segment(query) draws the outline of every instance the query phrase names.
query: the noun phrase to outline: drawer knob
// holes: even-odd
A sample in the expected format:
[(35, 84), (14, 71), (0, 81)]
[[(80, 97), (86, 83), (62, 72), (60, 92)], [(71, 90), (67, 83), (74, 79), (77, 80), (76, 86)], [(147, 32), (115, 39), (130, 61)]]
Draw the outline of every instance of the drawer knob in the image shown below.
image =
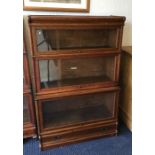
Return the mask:
[(60, 138), (60, 136), (56, 136), (55, 135), (54, 140), (59, 140)]
[(106, 127), (101, 130), (105, 131), (108, 130), (108, 127)]

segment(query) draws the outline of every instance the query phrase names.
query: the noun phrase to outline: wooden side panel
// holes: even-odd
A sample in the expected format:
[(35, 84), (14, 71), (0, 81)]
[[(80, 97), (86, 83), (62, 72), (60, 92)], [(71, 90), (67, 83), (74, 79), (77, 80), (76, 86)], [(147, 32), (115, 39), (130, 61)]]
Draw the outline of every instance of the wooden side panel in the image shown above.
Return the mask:
[(132, 55), (125, 51), (122, 52), (121, 71), (121, 77), (120, 79), (122, 90), (121, 90), (120, 105), (121, 116), (127, 126), (131, 131), (132, 129)]

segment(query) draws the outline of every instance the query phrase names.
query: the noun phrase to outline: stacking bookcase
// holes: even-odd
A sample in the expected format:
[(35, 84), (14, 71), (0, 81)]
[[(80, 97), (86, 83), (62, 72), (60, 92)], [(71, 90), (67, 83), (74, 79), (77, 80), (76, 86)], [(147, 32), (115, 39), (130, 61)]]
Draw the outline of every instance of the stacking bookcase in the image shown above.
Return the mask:
[(31, 49), (32, 53), (33, 75), (32, 75), (35, 94), (35, 106), (37, 118), (38, 133), (41, 147), (44, 151), (44, 149), (66, 144), (73, 143), (105, 136), (117, 135), (119, 90), (120, 90), (119, 81), (119, 73), (123, 28), (125, 20), (125, 17), (117, 16), (29, 16), (29, 22), (31, 37)]
[(28, 59), (27, 52), (25, 46), (25, 41), (23, 44), (23, 138), (36, 137), (36, 132), (35, 119), (34, 106), (32, 97), (31, 82), (30, 77), (30, 73)]

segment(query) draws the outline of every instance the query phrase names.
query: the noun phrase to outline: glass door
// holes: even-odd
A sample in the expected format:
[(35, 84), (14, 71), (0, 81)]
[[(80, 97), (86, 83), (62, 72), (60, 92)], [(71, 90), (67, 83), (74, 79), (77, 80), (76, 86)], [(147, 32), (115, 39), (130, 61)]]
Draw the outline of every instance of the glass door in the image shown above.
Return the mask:
[(116, 92), (100, 92), (102, 93), (88, 94), (76, 96), (62, 97), (55, 99), (45, 100), (39, 101), (40, 105), (41, 105), (42, 121), (43, 128), (54, 128), (66, 126), (74, 124), (89, 122), (93, 121), (109, 119), (114, 117), (115, 101), (116, 103), (115, 98)]
[(39, 60), (39, 62), (37, 66), (39, 67), (39, 72), (37, 76), (39, 77), (38, 86), (39, 84), (40, 89), (47, 89), (63, 87), (67, 86), (82, 85), (86, 84), (89, 85), (97, 83), (102, 83), (111, 82), (115, 81), (115, 65), (116, 67), (115, 60), (115, 56), (106, 56), (102, 57), (97, 57), (77, 58), (61, 59)]
[(65, 50), (69, 50), (71, 51), (75, 49), (81, 50), (79, 49), (95, 49), (100, 48), (113, 49), (118, 48), (118, 28), (112, 27), (114, 28), (109, 28), (111, 27), (107, 28), (95, 28), (79, 29), (75, 28), (65, 29), (36, 29), (36, 37), (35, 35), (36, 41), (36, 48), (37, 52), (62, 52)]
[(28, 106), (30, 101), (31, 103), (29, 96), (30, 95), (23, 95), (23, 121), (24, 123), (31, 122), (30, 117), (29, 109)]

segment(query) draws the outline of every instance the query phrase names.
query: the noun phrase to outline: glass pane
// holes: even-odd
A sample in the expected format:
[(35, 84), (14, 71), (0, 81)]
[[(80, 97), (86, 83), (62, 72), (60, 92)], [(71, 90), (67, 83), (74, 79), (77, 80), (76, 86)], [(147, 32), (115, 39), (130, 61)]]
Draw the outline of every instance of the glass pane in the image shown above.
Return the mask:
[(23, 85), (26, 85), (27, 84), (25, 78), (25, 73), (23, 71)]
[(95, 94), (91, 94), (78, 96), (72, 96), (49, 101), (43, 101), (42, 104), (43, 120), (43, 124), (44, 128), (48, 128), (48, 127), (52, 128), (56, 127), (65, 126), (71, 124), (80, 123), (88, 121), (96, 120), (101, 119), (105, 119), (113, 117), (114, 105), (114, 93), (99, 93)]
[(29, 97), (27, 96), (23, 96), (23, 122), (25, 123), (26, 122), (30, 122), (30, 119), (28, 107)]
[(27, 82), (26, 73), (27, 75), (26, 70), (27, 64), (26, 55), (23, 55), (23, 85), (28, 85), (28, 80)]
[(41, 88), (44, 88), (59, 87), (72, 85), (87, 84), (98, 82), (102, 82), (113, 81), (114, 75), (114, 57), (112, 56), (110, 57), (106, 57), (86, 58), (79, 58), (67, 59), (47, 60), (40, 60), (39, 62), (40, 78), (40, 82)]
[(37, 48), (39, 52), (45, 52), (49, 51), (51, 52), (56, 50), (75, 49), (97, 48), (116, 48), (117, 33), (117, 29), (107, 28), (109, 29), (85, 29), (79, 30), (81, 29), (75, 30), (77, 29), (61, 30), (51, 30), (41, 29), (36, 31), (37, 44)]

